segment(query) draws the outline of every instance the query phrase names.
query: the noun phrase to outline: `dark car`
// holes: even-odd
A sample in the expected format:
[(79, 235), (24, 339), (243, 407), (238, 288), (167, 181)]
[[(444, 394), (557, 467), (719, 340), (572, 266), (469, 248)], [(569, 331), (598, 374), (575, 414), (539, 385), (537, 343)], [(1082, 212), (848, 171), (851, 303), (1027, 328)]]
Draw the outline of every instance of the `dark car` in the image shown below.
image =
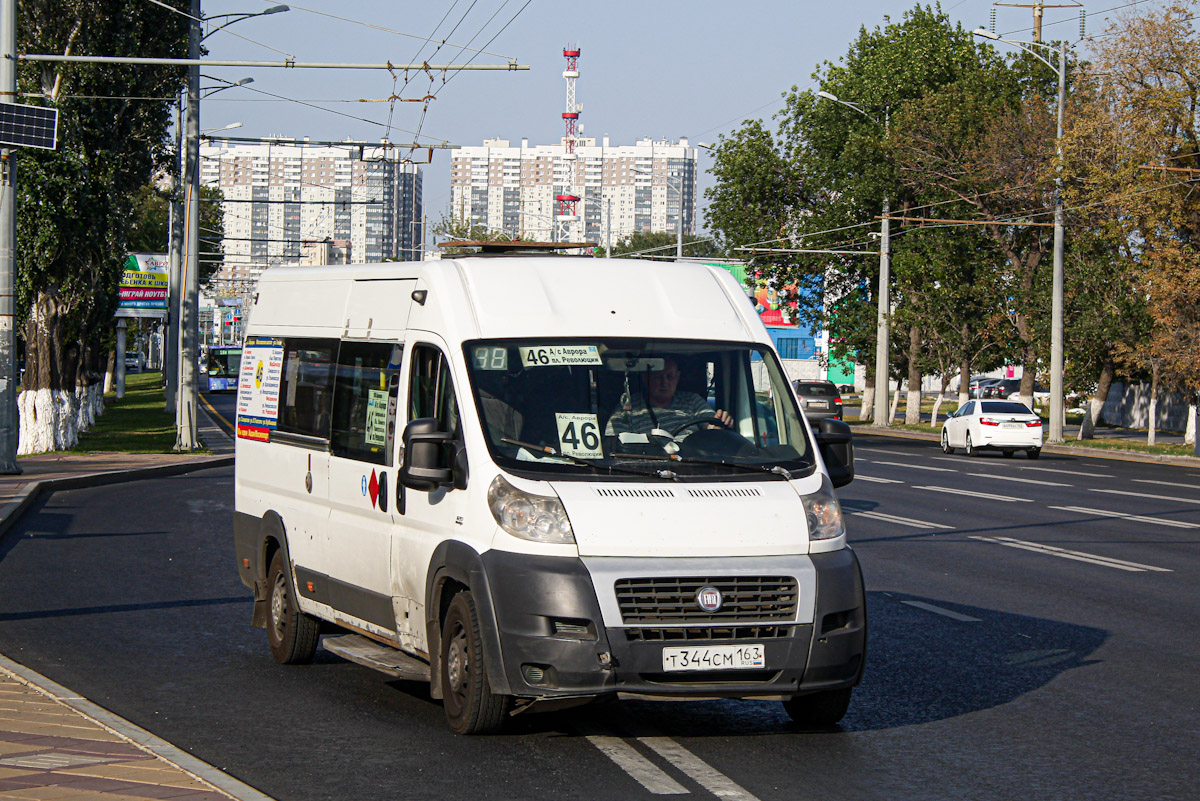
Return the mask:
[(981, 378), (972, 380), (969, 385), (969, 398), (980, 398), (984, 397), (984, 392), (987, 387), (1002, 380), (998, 378)]
[(984, 387), (982, 397), (985, 398), (994, 398), (1005, 399), (1011, 394), (1019, 391), (1021, 382), (1020, 378), (1005, 378)]
[(809, 380), (794, 380), (792, 385), (806, 417), (810, 420), (833, 418), (839, 420), (843, 419), (843, 402), (838, 388), (831, 381)]

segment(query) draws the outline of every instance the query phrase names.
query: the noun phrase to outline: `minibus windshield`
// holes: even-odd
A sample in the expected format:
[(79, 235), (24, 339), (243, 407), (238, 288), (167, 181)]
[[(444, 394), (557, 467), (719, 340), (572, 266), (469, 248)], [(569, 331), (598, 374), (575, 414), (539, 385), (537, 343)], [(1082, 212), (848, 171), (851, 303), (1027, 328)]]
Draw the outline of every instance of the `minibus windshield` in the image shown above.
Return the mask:
[(647, 476), (652, 478), (725, 477), (751, 478), (800, 476), (815, 469), (815, 459), (790, 386), (771, 348), (759, 344), (687, 340), (604, 338), (472, 340), (463, 346), (475, 401), (492, 456), (506, 469), (536, 474), (548, 471), (564, 478)]

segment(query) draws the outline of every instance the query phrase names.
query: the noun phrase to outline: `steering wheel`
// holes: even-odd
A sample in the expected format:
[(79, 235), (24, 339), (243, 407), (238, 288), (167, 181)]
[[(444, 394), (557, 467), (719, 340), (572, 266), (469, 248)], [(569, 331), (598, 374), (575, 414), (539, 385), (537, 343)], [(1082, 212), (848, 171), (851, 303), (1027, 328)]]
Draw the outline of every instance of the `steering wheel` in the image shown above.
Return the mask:
[(714, 415), (700, 418), (689, 422), (675, 429), (672, 433), (676, 437), (684, 431), (690, 428), (705, 425), (715, 424), (726, 430), (732, 430), (732, 426), (720, 418)]

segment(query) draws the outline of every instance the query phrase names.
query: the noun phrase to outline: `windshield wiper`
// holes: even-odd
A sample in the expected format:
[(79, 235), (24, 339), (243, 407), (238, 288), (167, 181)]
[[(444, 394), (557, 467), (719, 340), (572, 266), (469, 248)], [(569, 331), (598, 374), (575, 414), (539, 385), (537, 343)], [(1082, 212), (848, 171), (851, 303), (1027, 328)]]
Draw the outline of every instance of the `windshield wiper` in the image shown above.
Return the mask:
[(689, 464), (698, 464), (727, 467), (782, 476), (786, 480), (790, 480), (792, 476), (791, 472), (779, 465), (773, 465), (769, 467), (765, 465), (749, 464), (719, 460), (711, 460), (694, 457), (687, 457), (676, 454), (666, 454), (662, 456), (650, 454), (620, 453), (613, 453), (613, 457), (661, 461), (670, 461)]
[(565, 460), (569, 463), (592, 468), (598, 471), (602, 469), (610, 472), (619, 472), (632, 475), (645, 476), (656, 476), (662, 478), (676, 478), (675, 474), (668, 470), (656, 470), (651, 472), (605, 464), (566, 453), (549, 446), (537, 445), (506, 437), (501, 437), (500, 442), (524, 448), (532, 453)]

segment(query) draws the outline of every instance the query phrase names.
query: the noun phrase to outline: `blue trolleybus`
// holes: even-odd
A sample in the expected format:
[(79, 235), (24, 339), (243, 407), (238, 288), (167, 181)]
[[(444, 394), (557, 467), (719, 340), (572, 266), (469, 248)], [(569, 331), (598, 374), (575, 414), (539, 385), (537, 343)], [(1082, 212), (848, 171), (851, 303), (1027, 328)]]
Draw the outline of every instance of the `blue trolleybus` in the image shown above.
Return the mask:
[(238, 346), (220, 346), (210, 348), (207, 362), (208, 392), (214, 392), (227, 391), (236, 392), (238, 387), (238, 379), (242, 354), (242, 348)]

